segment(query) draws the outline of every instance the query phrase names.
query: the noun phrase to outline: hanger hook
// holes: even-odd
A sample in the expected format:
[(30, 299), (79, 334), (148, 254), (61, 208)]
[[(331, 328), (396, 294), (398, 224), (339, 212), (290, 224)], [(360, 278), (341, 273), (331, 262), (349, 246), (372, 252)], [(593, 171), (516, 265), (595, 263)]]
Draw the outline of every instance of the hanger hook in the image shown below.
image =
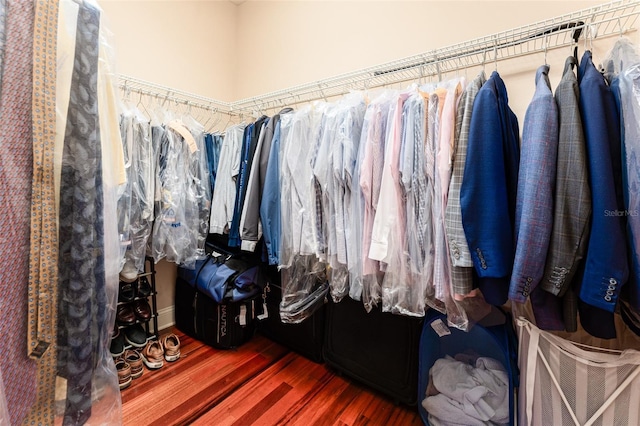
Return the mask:
[(619, 29), (619, 37), (622, 38), (624, 33), (623, 28), (621, 22), (621, 18), (619, 17), (617, 18)]
[(497, 65), (498, 61), (497, 56), (497, 41), (495, 41), (494, 44), (494, 69), (497, 73)]
[(544, 64), (547, 65), (548, 65), (547, 59), (548, 45), (548, 35), (545, 35), (544, 38)]
[(483, 71), (485, 71), (486, 59), (487, 50), (485, 49), (483, 52), (482, 67)]

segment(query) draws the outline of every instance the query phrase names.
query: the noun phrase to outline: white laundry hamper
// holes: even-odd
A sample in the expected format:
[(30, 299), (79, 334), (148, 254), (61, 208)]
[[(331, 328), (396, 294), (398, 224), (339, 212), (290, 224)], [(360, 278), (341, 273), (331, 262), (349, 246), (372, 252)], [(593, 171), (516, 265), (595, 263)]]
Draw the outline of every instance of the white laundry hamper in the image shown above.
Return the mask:
[(640, 352), (632, 349), (620, 351), (590, 347), (572, 342), (541, 330), (524, 318), (518, 318), (520, 387), (518, 398), (518, 424), (522, 426), (529, 425), (570, 425), (589, 426), (640, 425)]

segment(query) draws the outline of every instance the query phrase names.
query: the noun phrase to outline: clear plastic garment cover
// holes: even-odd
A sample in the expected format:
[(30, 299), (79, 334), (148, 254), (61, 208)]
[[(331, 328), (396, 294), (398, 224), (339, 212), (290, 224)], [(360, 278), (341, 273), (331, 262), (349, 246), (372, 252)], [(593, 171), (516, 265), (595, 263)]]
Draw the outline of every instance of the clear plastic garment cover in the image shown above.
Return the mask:
[[(482, 301), (471, 297), (472, 302), (455, 300), (447, 277), (452, 264), (444, 233), (445, 207), (450, 175), (457, 101), (464, 87), (464, 80), (456, 79), (438, 84), (421, 87), (414, 85), (403, 91), (386, 90), (364, 93), (352, 93), (333, 103), (317, 102), (282, 117), (280, 151), (281, 236), (280, 259), (283, 281), (282, 317), (284, 321), (298, 322), (309, 316), (328, 293), (336, 303), (346, 296), (362, 301), (368, 311), (379, 305), (384, 312), (421, 317), (429, 306), (448, 313), (451, 324), (462, 329), (468, 327), (467, 309), (489, 309)], [(450, 123), (443, 123), (443, 110), (447, 112)]]
[[(58, 39), (57, 49), (58, 65), (56, 100), (56, 117), (57, 129), (55, 170), (57, 174), (60, 254), (59, 270), (58, 337), (58, 374), (67, 384), (63, 401), (56, 401), (56, 416), (64, 416), (64, 425), (85, 417), (88, 424), (119, 424), (121, 420), (121, 401), (115, 365), (108, 349), (115, 316), (121, 259), (121, 244), (118, 230), (117, 203), (126, 180), (117, 110), (117, 77), (115, 73), (112, 48), (103, 13), (94, 1), (75, 2), (70, 0), (61, 0), (59, 6)], [(87, 129), (93, 129), (88, 137), (81, 137)], [(93, 52), (93, 42), (100, 48)], [(87, 73), (87, 78), (83, 81), (81, 73)]]

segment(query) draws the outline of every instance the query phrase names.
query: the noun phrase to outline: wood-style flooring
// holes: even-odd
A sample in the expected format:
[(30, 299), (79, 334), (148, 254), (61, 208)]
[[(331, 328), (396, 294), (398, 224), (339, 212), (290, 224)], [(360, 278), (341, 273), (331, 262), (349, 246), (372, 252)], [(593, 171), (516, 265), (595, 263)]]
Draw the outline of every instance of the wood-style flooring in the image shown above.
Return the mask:
[(175, 332), (181, 340), (181, 358), (156, 370), (145, 369), (143, 375), (122, 391), (124, 425), (232, 425), (236, 426), (257, 425), (403, 425), (422, 425), (417, 408), (397, 405), (383, 395), (345, 377), (337, 375), (325, 365), (316, 363), (260, 335), (235, 350), (217, 350), (185, 335), (172, 327), (164, 333)]

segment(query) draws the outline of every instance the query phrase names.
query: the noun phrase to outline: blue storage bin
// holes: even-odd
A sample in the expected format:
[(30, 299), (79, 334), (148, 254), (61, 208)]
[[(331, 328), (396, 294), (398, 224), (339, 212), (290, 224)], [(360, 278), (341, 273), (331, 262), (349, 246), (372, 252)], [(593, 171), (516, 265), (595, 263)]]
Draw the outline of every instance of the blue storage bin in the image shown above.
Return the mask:
[(518, 387), (517, 344), (510, 316), (506, 316), (506, 324), (486, 327), (476, 323), (468, 333), (452, 327), (447, 327), (450, 334), (440, 337), (432, 325), (439, 320), (446, 326), (447, 320), (445, 315), (438, 313), (430, 313), (424, 323), (422, 331), (419, 349), (418, 409), (424, 424), (428, 426), (427, 413), (422, 405), (429, 379), (429, 371), (437, 359), (442, 358), (446, 355), (454, 356), (462, 352), (474, 351), (480, 356), (493, 358), (501, 362), (509, 375), (509, 400), (510, 426), (515, 424), (514, 412), (515, 400), (514, 389)]

